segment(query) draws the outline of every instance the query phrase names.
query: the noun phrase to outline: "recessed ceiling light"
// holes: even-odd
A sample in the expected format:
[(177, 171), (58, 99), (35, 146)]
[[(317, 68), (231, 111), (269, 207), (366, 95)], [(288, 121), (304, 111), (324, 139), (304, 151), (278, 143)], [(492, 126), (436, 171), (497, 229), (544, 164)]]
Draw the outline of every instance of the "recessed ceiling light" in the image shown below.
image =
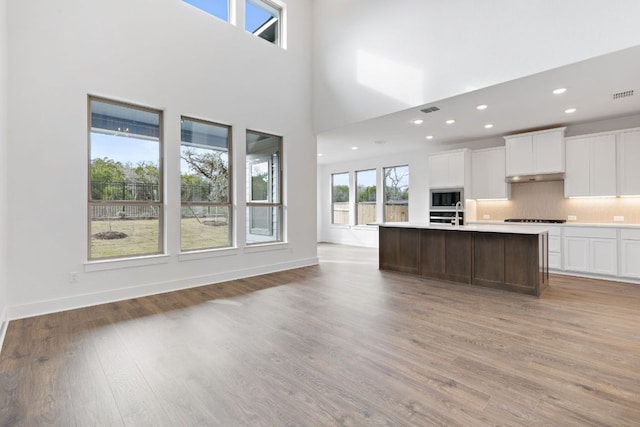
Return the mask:
[(493, 124), (488, 124), (484, 125), (485, 128), (489, 129), (493, 127)]
[(483, 110), (487, 108), (488, 106), (485, 104), (480, 104), (482, 105), (478, 105), (476, 108), (479, 110)]
[(423, 122), (425, 121), (421, 119), (417, 119), (412, 122), (417, 125), (424, 123)]
[(570, 114), (575, 113), (577, 111), (576, 108), (570, 108), (565, 110), (565, 113)]
[(557, 95), (562, 94), (568, 89), (564, 88), (559, 88), (554, 90), (553, 89), (553, 94)]
[(425, 139), (430, 140), (434, 138), (434, 137), (433, 135), (429, 135), (425, 137), (427, 138)]
[(322, 153), (318, 153), (317, 155), (318, 157), (322, 157), (324, 155)]
[(356, 146), (352, 146), (351, 149), (354, 150), (358, 150), (358, 147)]
[(446, 121), (446, 124), (451, 124), (455, 123), (455, 120), (454, 119), (450, 119)]

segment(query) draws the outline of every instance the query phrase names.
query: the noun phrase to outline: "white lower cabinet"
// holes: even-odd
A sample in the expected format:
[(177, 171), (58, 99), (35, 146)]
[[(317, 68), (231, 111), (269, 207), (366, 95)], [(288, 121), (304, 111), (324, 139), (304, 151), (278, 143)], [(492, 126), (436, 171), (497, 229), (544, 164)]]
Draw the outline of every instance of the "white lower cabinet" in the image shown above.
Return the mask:
[(589, 271), (589, 239), (584, 237), (564, 237), (564, 246), (565, 258), (564, 269), (567, 270), (587, 272)]
[(563, 240), (564, 270), (597, 274), (602, 275), (617, 275), (617, 231), (613, 228), (565, 227)]
[(548, 234), (548, 265), (550, 269), (558, 270), (562, 269), (562, 258), (561, 254), (562, 250), (561, 239), (561, 229), (558, 227), (550, 227)]
[(640, 279), (640, 230), (634, 230), (621, 230), (620, 239), (620, 250), (621, 254), (620, 272), (620, 276)]
[(617, 275), (617, 239), (613, 238), (608, 238), (606, 239), (590, 239), (591, 272), (598, 274), (609, 275)]

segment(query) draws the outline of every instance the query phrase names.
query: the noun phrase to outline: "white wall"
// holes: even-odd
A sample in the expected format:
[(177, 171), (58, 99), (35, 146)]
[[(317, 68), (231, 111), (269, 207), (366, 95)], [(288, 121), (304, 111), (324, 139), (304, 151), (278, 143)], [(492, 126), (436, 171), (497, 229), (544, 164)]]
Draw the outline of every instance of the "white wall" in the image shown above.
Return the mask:
[(1, 348), (6, 326), (7, 314), (7, 253), (8, 243), (7, 239), (8, 231), (8, 210), (7, 195), (8, 191), (7, 180), (7, 98), (8, 80), (7, 73), (8, 69), (7, 56), (7, 15), (6, 17), (7, 4), (7, 0), (0, 0), (0, 348)]
[(446, 98), (625, 48), (640, 44), (636, 17), (640, 15), (640, 2), (633, 0), (608, 1), (602, 0), (540, 0), (534, 1), (488, 0), (427, 1), (423, 0), (386, 1), (376, 0), (323, 0), (313, 2), (314, 31), (314, 109), (316, 130), (322, 131)]
[[(116, 0), (100, 2), (69, 0), (11, 1), (8, 8), (10, 41), (9, 170), (9, 285), (10, 317), (18, 317), (213, 282), (316, 263), (315, 212), (316, 160), (311, 108), (311, 0), (287, 1), (288, 27), (287, 51), (245, 32), (240, 9), (238, 27), (216, 19), (179, 0)], [(163, 109), (165, 114), (166, 217), (168, 257), (159, 264), (97, 271), (87, 265), (87, 98), (88, 93)], [(284, 136), (285, 202), (288, 244), (262, 253), (244, 248), (245, 208), (236, 210), (238, 250), (224, 252), (228, 256), (187, 260), (179, 258), (179, 116), (183, 114), (233, 125), (236, 207), (244, 205), (244, 133), (247, 128)], [(70, 272), (78, 272), (78, 283), (69, 283)]]

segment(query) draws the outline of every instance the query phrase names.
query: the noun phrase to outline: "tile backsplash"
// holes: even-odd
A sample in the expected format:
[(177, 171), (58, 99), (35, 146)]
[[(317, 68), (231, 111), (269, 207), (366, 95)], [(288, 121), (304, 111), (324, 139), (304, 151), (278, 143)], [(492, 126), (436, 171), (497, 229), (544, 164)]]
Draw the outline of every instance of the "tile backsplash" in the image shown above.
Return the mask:
[(640, 198), (622, 198), (618, 197), (606, 198), (569, 199), (564, 197), (564, 181), (551, 181), (549, 182), (538, 182), (511, 184), (511, 199), (504, 201), (475, 201), (476, 219), (483, 220), (487, 214), (491, 219), (499, 221), (509, 218), (525, 218), (566, 219), (570, 216), (575, 216), (576, 220), (567, 223), (614, 223), (614, 217), (624, 217), (624, 221), (616, 222), (622, 224), (640, 224)]

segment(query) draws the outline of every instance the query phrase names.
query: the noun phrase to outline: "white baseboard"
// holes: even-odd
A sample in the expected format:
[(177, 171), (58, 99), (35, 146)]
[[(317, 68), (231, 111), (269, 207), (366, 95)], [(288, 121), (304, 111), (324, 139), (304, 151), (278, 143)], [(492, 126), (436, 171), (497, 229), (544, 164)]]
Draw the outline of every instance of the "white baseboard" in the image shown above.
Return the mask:
[(8, 327), (9, 322), (8, 317), (7, 309), (6, 306), (0, 314), (0, 353), (2, 350), (3, 344), (6, 334)]
[(549, 273), (553, 274), (576, 277), (582, 277), (592, 279), (625, 283), (634, 284), (640, 284), (640, 280), (632, 278), (604, 275), (600, 275), (581, 272), (568, 271), (562, 270), (553, 269), (549, 269)]
[(112, 302), (158, 294), (212, 284), (298, 268), (315, 265), (319, 262), (317, 257), (293, 261), (209, 275), (192, 277), (131, 287), (41, 301), (18, 305), (9, 306), (6, 318), (13, 320), (102, 304)]

